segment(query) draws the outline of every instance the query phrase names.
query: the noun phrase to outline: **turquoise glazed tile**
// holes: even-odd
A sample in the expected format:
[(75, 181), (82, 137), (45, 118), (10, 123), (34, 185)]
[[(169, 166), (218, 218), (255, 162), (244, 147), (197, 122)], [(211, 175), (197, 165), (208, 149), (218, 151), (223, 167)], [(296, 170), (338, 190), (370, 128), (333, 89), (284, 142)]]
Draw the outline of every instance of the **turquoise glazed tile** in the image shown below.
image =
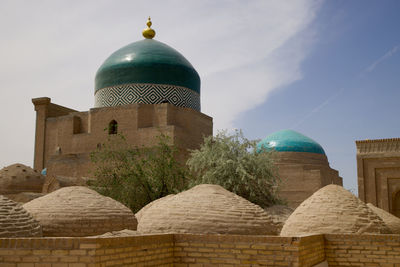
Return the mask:
[(265, 138), (256, 145), (259, 152), (264, 148), (268, 150), (272, 149), (276, 151), (283, 152), (307, 152), (312, 153), (325, 154), (323, 148), (317, 142), (306, 136), (302, 134), (292, 130), (281, 130), (270, 135)]
[(144, 39), (130, 44), (118, 50), (108, 57), (96, 73), (95, 84), (95, 92), (106, 87), (112, 87), (125, 84), (149, 84), (172, 85), (188, 88), (199, 94), (200, 92), (200, 79), (198, 74), (189, 61), (180, 53), (171, 47), (161, 42), (151, 39)]

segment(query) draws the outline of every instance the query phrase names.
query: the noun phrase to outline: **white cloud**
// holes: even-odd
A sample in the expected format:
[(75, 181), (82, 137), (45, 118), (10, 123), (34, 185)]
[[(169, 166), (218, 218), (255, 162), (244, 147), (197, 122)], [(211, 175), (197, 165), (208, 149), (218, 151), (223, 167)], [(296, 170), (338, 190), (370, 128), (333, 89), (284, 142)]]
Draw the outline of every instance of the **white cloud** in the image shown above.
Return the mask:
[(0, 1), (0, 74), (1, 80), (0, 101), (2, 130), (0, 137), (2, 152), (0, 156), (0, 167), (16, 162), (32, 164), (34, 139), (35, 114), (30, 98), (48, 96), (56, 103), (80, 110), (87, 110), (93, 106), (93, 88), (95, 72), (104, 60), (115, 50), (131, 42), (141, 39), (141, 33), (148, 15), (153, 17), (153, 25), (157, 32), (156, 39), (166, 43), (180, 51), (197, 69), (202, 79), (202, 111), (214, 117), (215, 129), (232, 127), (235, 118), (240, 114), (264, 102), (271, 91), (301, 78), (300, 65), (307, 52), (312, 35), (308, 30), (321, 1), (182, 1), (154, 1), (150, 2), (134, 1), (10, 1)]
[(209, 9), (210, 2), (197, 6), (198, 12), (182, 20), (186, 23), (177, 29), (171, 29), (166, 34), (173, 37), (171, 43), (185, 55), (190, 56), (190, 60), (199, 72), (202, 79), (202, 111), (214, 117), (214, 129), (231, 128), (238, 115), (264, 102), (270, 92), (301, 78), (300, 64), (306, 55), (313, 37), (313, 32), (309, 27), (315, 16), (321, 1), (248, 1), (244, 3), (230, 5), (231, 1)]

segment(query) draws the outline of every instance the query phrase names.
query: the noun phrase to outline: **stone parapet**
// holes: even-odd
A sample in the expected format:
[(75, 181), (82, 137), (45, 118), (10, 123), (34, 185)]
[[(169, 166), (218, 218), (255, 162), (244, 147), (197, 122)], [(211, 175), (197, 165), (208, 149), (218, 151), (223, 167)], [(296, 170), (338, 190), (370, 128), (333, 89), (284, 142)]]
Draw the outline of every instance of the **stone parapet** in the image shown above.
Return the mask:
[(371, 203), (376, 206), (400, 218), (400, 138), (391, 138), (389, 139), (381, 139), (356, 141), (357, 153), (358, 194), (361, 200), (367, 203)]
[(332, 234), (295, 237), (224, 235), (160, 234), (162, 235), (149, 235), (118, 237), (50, 238), (0, 238), (0, 266), (79, 266), (83, 267), (98, 266), (198, 266), (314, 266), (326, 260), (330, 266), (387, 266), (394, 267), (400, 265), (400, 235), (356, 235), (350, 234), (342, 235)]
[(386, 266), (391, 267), (400, 266), (400, 235), (350, 235), (329, 234), (324, 235), (325, 241), (325, 253), (329, 266)]
[(356, 141), (357, 153), (358, 154), (368, 154), (375, 153), (396, 152), (400, 152), (400, 138), (392, 138), (388, 139), (384, 139), (366, 140), (362, 140)]
[(143, 266), (173, 266), (173, 235), (154, 235), (152, 236), (141, 236), (109, 238), (33, 238), (7, 239), (0, 239), (0, 266), (77, 266), (81, 267), (92, 266), (131, 266), (136, 264)]
[(174, 266), (191, 266), (197, 264), (196, 266), (277, 266), (312, 266), (324, 260), (323, 239), (322, 235), (303, 237), (250, 236), (234, 235), (201, 235), (175, 234), (174, 256)]

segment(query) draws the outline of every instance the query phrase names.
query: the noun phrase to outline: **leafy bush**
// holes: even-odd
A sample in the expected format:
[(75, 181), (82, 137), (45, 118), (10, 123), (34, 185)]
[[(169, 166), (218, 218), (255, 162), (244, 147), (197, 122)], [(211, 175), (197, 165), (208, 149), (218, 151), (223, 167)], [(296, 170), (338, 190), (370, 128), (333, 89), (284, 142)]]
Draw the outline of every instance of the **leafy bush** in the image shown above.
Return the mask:
[(169, 142), (169, 137), (162, 134), (158, 137), (158, 142), (153, 148), (131, 148), (123, 135), (118, 134), (109, 137), (108, 141), (91, 154), (91, 159), (95, 166), (94, 176), (96, 178), (92, 185), (95, 190), (104, 195), (119, 201), (129, 207), (132, 211), (136, 212), (144, 206), (154, 200), (170, 194), (179, 192), (187, 188), (188, 180), (187, 173), (180, 163), (176, 161), (174, 156), (177, 152), (177, 148), (168, 144)]
[(241, 131), (237, 131), (233, 134), (229, 135), (225, 132), (221, 132), (214, 136), (209, 136), (204, 139), (204, 144), (197, 150), (193, 150), (187, 164), (193, 173), (195, 178), (191, 185), (208, 183), (209, 184), (217, 184), (232, 192), (233, 192), (264, 208), (281, 202), (277, 195), (277, 192), (280, 180), (272, 159), (273, 152), (265, 150), (258, 152), (256, 147), (257, 141), (252, 141), (245, 138)]

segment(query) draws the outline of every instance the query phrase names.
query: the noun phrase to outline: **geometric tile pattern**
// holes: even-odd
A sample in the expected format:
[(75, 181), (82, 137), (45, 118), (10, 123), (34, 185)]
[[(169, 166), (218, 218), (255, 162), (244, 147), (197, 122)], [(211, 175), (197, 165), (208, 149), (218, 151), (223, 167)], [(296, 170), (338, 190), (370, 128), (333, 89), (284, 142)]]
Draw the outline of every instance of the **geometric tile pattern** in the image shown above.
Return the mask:
[(167, 102), (180, 107), (186, 107), (191, 108), (197, 111), (200, 111), (200, 95), (192, 90), (185, 87), (171, 85), (153, 84), (144, 83), (142, 84), (127, 84), (99, 89), (95, 94), (95, 107), (105, 107), (114, 106), (137, 103), (156, 104)]

